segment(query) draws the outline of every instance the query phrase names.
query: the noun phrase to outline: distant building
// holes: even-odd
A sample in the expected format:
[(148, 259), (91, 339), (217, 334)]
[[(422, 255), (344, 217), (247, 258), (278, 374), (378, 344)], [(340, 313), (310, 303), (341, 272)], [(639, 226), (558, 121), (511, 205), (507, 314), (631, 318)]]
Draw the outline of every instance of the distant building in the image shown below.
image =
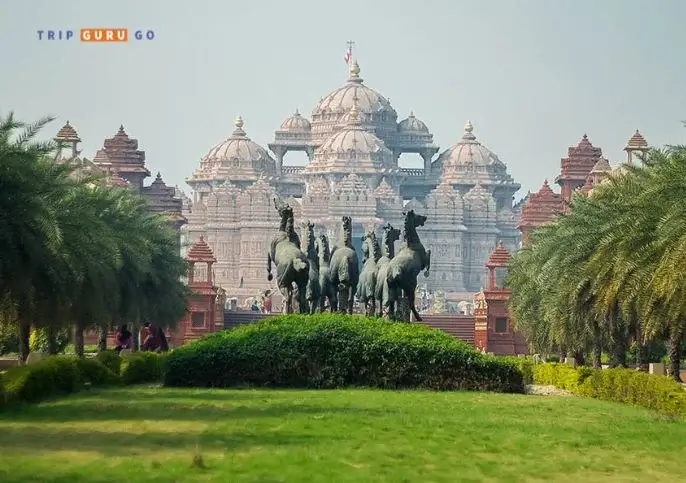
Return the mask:
[(149, 203), (152, 211), (164, 215), (168, 219), (171, 226), (177, 230), (187, 221), (182, 213), (182, 201), (175, 187), (168, 187), (162, 179), (161, 174), (157, 173), (155, 180), (148, 186), (144, 186), (144, 179), (150, 176), (150, 172), (145, 165), (145, 152), (138, 149), (138, 140), (128, 137), (122, 125), (113, 137), (105, 139), (102, 149), (98, 150), (93, 160), (82, 157), (77, 145), (82, 141), (73, 127), (68, 121), (53, 138), (57, 145), (56, 161), (69, 163), (78, 167), (74, 175), (103, 175), (103, 180), (107, 185), (127, 187), (142, 195)]
[[(527, 242), (530, 233), (536, 228), (553, 220), (557, 215), (568, 212), (570, 202), (574, 193), (590, 194), (595, 186), (614, 172), (620, 172), (624, 167), (620, 165), (613, 169), (607, 159), (603, 156), (601, 148), (593, 146), (585, 134), (576, 146), (569, 147), (567, 157), (560, 160), (560, 173), (554, 180), (560, 187), (560, 193), (555, 193), (551, 188), (546, 179), (537, 193), (529, 193), (522, 202), (520, 220), (517, 227), (521, 231), (523, 244)], [(625, 146), (624, 150), (627, 154), (626, 166), (633, 164), (635, 152), (645, 153), (649, 148), (648, 144), (637, 129)]]

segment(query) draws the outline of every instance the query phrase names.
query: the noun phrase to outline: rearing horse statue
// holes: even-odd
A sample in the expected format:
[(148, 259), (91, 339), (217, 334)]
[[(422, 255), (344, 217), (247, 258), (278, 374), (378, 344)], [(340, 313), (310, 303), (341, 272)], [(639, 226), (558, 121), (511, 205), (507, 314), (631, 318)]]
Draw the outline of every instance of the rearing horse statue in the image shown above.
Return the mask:
[(316, 248), (314, 230), (314, 224), (309, 221), (303, 222), (301, 232), (301, 238), (304, 242), (303, 250), (309, 262), (309, 274), (306, 292), (306, 299), (309, 306), (309, 313), (314, 314), (319, 308), (321, 296), (321, 292), (319, 274), (319, 259)]
[(342, 218), (342, 228), (337, 242), (334, 246), (332, 251), (330, 265), (330, 277), (332, 285), (338, 288), (338, 305), (337, 309), (342, 313), (352, 314), (355, 295), (359, 278), (359, 268), (357, 255), (352, 245), (352, 220), (348, 215)]
[[(387, 223), (383, 228), (383, 232), (381, 246), (381, 257), (377, 263), (377, 268), (375, 290), (376, 305), (378, 309), (377, 317), (384, 317), (384, 309), (388, 314), (389, 308), (385, 306), (389, 300), (388, 285), (386, 281), (387, 277), (389, 262), (394, 258), (395, 252), (395, 242), (400, 239), (401, 231)], [(391, 312), (394, 309), (390, 308)]]
[(381, 250), (374, 231), (369, 231), (362, 238), (362, 251), (367, 254), (361, 271), (356, 295), (359, 301), (365, 308), (365, 316), (374, 316), (376, 312), (376, 300), (375, 296), (377, 265), (378, 261), (381, 257)]
[(424, 225), (427, 220), (426, 216), (416, 214), (412, 209), (403, 216), (405, 216), (403, 233), (404, 237), (404, 242), (396, 256), (389, 262), (386, 280), (389, 291), (389, 317), (394, 318), (393, 304), (397, 301), (401, 289), (411, 311), (417, 322), (422, 320), (415, 306), (415, 295), (418, 274), (425, 269), (425, 276), (428, 277), (430, 268), (430, 259), (431, 251), (424, 248), (417, 234), (416, 228)]
[(270, 282), (273, 278), (272, 272), (272, 262), (276, 265), (277, 273), (277, 285), (284, 298), (284, 308), (286, 313), (293, 313), (293, 300), (294, 284), (297, 285), (299, 313), (307, 313), (306, 291), (309, 278), (309, 263), (306, 257), (295, 242), (298, 238), (294, 228), (293, 209), (287, 204), (283, 203), (279, 205), (275, 198), (274, 203), (281, 217), (279, 232), (273, 238), (267, 257), (267, 278)]

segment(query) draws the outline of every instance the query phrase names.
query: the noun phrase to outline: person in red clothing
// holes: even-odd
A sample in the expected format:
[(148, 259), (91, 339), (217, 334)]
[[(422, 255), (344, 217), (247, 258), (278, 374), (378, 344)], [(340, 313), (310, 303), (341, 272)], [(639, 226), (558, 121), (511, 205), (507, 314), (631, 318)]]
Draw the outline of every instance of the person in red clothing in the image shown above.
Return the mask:
[(152, 324), (146, 324), (149, 332), (149, 334), (141, 346), (141, 350), (144, 351), (167, 352), (169, 349), (167, 340), (165, 335), (163, 329)]
[(115, 351), (118, 353), (125, 349), (131, 349), (133, 341), (133, 334), (127, 329), (127, 325), (125, 324), (120, 327), (115, 339), (116, 343)]

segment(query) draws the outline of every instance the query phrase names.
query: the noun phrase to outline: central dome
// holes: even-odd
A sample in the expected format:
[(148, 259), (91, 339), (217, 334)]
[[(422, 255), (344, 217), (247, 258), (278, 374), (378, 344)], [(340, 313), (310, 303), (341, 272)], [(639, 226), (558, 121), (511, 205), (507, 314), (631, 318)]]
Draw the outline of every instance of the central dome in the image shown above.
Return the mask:
[(372, 126), (383, 140), (385, 132), (390, 133), (397, 132), (397, 113), (386, 98), (376, 91), (363, 84), (363, 79), (359, 77), (360, 69), (357, 61), (353, 61), (350, 68), (350, 75), (346, 84), (322, 98), (312, 113), (312, 130), (314, 140), (321, 142), (342, 126), (345, 121), (346, 116), (355, 105), (359, 112), (363, 122)]
[(354, 103), (345, 119), (346, 125), (327, 139), (315, 152), (312, 160), (306, 167), (304, 172), (310, 174), (346, 174), (355, 173), (359, 175), (370, 174), (390, 174), (397, 173), (398, 169), (395, 165), (392, 151), (387, 148), (383, 141), (371, 132), (364, 128), (357, 109)]

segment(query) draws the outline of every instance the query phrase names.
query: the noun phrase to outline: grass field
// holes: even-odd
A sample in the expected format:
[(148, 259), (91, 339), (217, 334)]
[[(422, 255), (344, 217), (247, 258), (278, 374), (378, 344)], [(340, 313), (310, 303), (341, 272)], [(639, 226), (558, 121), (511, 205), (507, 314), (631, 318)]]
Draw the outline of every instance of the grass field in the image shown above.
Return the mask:
[(212, 390), (173, 390), (152, 388), (102, 390), (25, 408), (20, 411), (0, 413), (0, 483), (227, 482), (496, 482), (626, 482), (637, 481), (665, 482), (686, 481), (686, 423), (665, 420), (647, 410), (581, 398), (466, 393), (394, 392), (355, 390), (328, 391)]

